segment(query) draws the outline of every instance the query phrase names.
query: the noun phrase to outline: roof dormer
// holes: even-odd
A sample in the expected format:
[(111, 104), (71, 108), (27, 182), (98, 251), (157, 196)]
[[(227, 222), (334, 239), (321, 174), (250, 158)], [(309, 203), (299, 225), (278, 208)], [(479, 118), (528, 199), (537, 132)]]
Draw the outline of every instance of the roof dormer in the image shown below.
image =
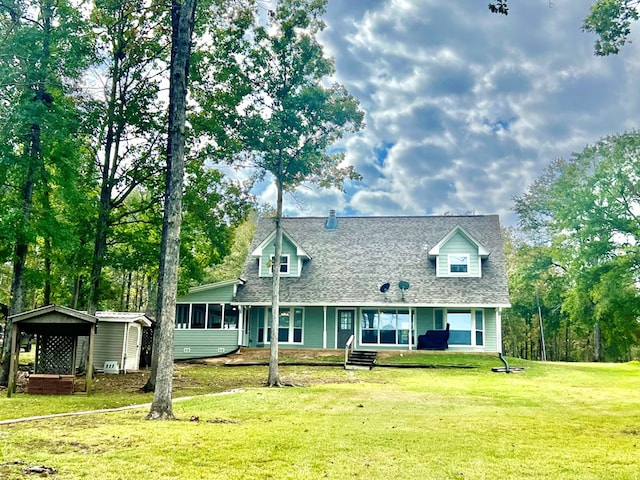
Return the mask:
[[(283, 231), (282, 249), (280, 275), (283, 276), (297, 277), (301, 274), (304, 261), (312, 259), (305, 250), (289, 235)], [(275, 230), (251, 252), (251, 256), (257, 258), (259, 263), (258, 269), (260, 277), (268, 277), (273, 275), (272, 268), (275, 251)]]
[(485, 247), (470, 234), (458, 225), (433, 247), (428, 253), (430, 258), (434, 258), (436, 262), (436, 275), (439, 277), (482, 277), (482, 260), (487, 259), (490, 253)]

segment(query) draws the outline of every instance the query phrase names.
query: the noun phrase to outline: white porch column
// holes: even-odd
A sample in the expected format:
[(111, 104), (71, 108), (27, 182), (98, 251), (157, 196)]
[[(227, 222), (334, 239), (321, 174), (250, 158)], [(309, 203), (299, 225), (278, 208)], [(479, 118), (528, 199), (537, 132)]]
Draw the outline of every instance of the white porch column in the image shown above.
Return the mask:
[(503, 353), (502, 338), (502, 322), (501, 318), (502, 314), (502, 307), (498, 307), (496, 310), (496, 330), (497, 352), (499, 353)]
[(409, 344), (408, 346), (410, 351), (413, 350), (413, 339), (415, 331), (415, 328), (414, 313), (418, 314), (414, 308), (410, 308), (409, 311), (410, 319), (409, 340)]
[(244, 309), (242, 305), (238, 306), (238, 335), (237, 340), (238, 346), (243, 346), (243, 342), (244, 322)]
[(327, 309), (326, 305), (324, 306), (323, 307), (323, 349), (327, 349)]

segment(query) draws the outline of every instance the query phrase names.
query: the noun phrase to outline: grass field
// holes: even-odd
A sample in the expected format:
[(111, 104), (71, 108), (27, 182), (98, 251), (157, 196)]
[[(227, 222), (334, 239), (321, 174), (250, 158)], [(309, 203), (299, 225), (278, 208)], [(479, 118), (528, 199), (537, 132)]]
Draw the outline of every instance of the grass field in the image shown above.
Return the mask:
[[(616, 364), (544, 364), (510, 360), (511, 364), (526, 366), (524, 372), (509, 374), (491, 372), (491, 366), (502, 366), (496, 357), (427, 354), (384, 358), (386, 366), (367, 371), (346, 371), (339, 367), (299, 365), (281, 366), (282, 377), (297, 386), (270, 390), (261, 386), (268, 373), (265, 366), (181, 365), (177, 366), (174, 397), (237, 390), (226, 395), (197, 397), (174, 403), (175, 422), (144, 421), (147, 409), (49, 419), (0, 426), (0, 478), (27, 478), (23, 469), (42, 464), (57, 470), (54, 478), (69, 479), (396, 479), (640, 479), (640, 363)], [(11, 398), (0, 398), (0, 419), (149, 402), (151, 397), (136, 390), (145, 381), (142, 373), (123, 376), (98, 376), (95, 395), (41, 396), (18, 394)], [(401, 368), (403, 364), (466, 365), (474, 368)]]

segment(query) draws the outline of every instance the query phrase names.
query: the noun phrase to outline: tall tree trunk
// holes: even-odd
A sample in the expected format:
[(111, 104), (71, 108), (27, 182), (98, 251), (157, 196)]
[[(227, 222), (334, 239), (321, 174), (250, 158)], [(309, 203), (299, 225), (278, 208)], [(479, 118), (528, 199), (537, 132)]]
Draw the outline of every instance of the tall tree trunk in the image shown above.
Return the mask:
[[(51, 304), (52, 276), (52, 263), (51, 259), (52, 251), (51, 238), (48, 232), (45, 232), (44, 245), (43, 251), (44, 255), (44, 267), (45, 275), (43, 295), (43, 305), (46, 306)], [(46, 189), (44, 195), (44, 209), (49, 216), (51, 210), (50, 199), (50, 190), (48, 185), (45, 185)]]
[(73, 309), (77, 309), (78, 304), (80, 295), (80, 291), (82, 287), (83, 281), (83, 276), (81, 275), (77, 275), (74, 283), (74, 287), (71, 306)]
[(87, 310), (90, 315), (95, 314), (99, 303), (99, 295), (100, 279), (107, 249), (107, 241), (109, 232), (112, 203), (111, 199), (113, 182), (112, 173), (115, 168), (112, 164), (116, 162), (118, 152), (114, 150), (114, 145), (118, 144), (115, 140), (116, 133), (115, 122), (116, 124), (115, 113), (117, 98), (117, 88), (119, 72), (119, 60), (116, 54), (115, 58), (108, 103), (107, 122), (107, 130), (104, 148), (104, 158), (101, 173), (101, 188), (92, 262)]
[(129, 311), (130, 307), (131, 294), (132, 276), (132, 271), (130, 270), (129, 269), (126, 280), (125, 305), (125, 311)]
[(569, 331), (569, 325), (568, 321), (565, 325), (565, 361), (567, 362), (569, 361), (570, 353)]
[[(26, 160), (28, 164), (26, 178), (22, 188), (22, 212), (21, 225), (16, 236), (16, 242), (14, 250), (13, 273), (10, 296), (9, 315), (14, 315), (22, 312), (25, 307), (25, 294), (24, 273), (30, 242), (28, 232), (30, 228), (33, 197), (37, 172), (42, 168), (41, 133), (41, 119), (36, 118), (31, 126), (30, 133), (26, 141)], [(53, 14), (53, 8), (50, 1), (45, 1), (42, 6), (42, 19), (43, 39), (38, 78), (34, 102), (44, 104), (46, 96), (46, 80), (50, 56), (51, 18)], [(7, 385), (9, 372), (11, 342), (5, 342), (2, 349), (2, 359), (0, 371), (0, 385)], [(12, 324), (7, 322), (7, 338), (11, 338)]]
[(44, 259), (45, 281), (43, 293), (43, 305), (46, 306), (52, 304), (51, 295), (52, 285), (51, 287), (52, 271), (51, 251), (52, 249), (51, 244), (51, 240), (48, 236), (44, 240)]
[(278, 343), (280, 308), (280, 301), (279, 297), (280, 287), (280, 272), (282, 249), (282, 220), (283, 198), (283, 186), (281, 174), (276, 180), (277, 190), (277, 205), (275, 221), (275, 244), (274, 259), (272, 263), (272, 311), (271, 328), (269, 368), (267, 384), (270, 386), (281, 386), (281, 381), (279, 373), (279, 347)]
[(158, 291), (158, 319), (159, 329), (154, 346), (157, 351), (154, 397), (147, 419), (173, 419), (172, 402), (172, 391), (175, 309), (179, 262), (182, 200), (184, 175), (186, 105), (189, 61), (196, 6), (196, 0), (185, 0), (181, 3), (173, 0), (171, 10), (172, 32), (172, 42), (170, 72), (170, 91), (166, 181), (165, 190), (165, 200)]
[(601, 330), (600, 325), (597, 321), (594, 327), (594, 337), (593, 341), (594, 345), (594, 361), (597, 362), (601, 361)]

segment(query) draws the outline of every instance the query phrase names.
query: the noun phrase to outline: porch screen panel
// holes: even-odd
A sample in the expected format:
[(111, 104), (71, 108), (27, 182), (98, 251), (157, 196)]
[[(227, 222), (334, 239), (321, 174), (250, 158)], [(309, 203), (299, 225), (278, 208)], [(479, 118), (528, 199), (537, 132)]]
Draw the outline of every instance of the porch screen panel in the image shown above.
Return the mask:
[(291, 322), (289, 309), (281, 309), (279, 320), (278, 339), (279, 342), (289, 342), (289, 334), (290, 320)]
[(220, 304), (209, 304), (208, 308), (207, 329), (219, 328), (217, 329), (222, 328), (222, 308)]
[(379, 313), (380, 331), (380, 344), (396, 344), (396, 319), (395, 312), (390, 312), (382, 311)]
[(189, 327), (189, 318), (190, 304), (177, 304), (176, 308), (175, 327), (179, 329), (185, 329)]
[(237, 306), (227, 305), (226, 304), (224, 308), (224, 328), (231, 329), (237, 329), (239, 322), (239, 310)]
[(191, 325), (191, 329), (204, 329), (205, 327), (206, 308), (206, 304), (192, 304)]

